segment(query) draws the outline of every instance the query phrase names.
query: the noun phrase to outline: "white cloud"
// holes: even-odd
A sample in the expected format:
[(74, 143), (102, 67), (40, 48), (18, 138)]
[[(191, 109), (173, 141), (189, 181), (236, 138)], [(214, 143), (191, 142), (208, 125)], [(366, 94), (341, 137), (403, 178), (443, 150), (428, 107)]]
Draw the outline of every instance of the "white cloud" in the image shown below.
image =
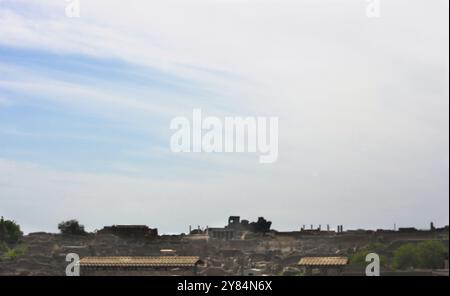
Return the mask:
[[(81, 0), (81, 19), (69, 19), (64, 16), (64, 0), (39, 1), (35, 15), (20, 13), (5, 6), (0, 9), (0, 44), (50, 51), (56, 54), (77, 54), (118, 59), (164, 71), (185, 78), (222, 97), (222, 104), (242, 111), (243, 115), (274, 115), (280, 117), (280, 161), (269, 169), (245, 163), (245, 177), (238, 181), (230, 173), (219, 181), (183, 184), (150, 183), (161, 189), (153, 191), (137, 179), (105, 179), (100, 176), (65, 175), (67, 179), (82, 180), (85, 192), (72, 185), (68, 195), (57, 182), (45, 185), (58, 188), (66, 198), (64, 208), (81, 196), (91, 197), (92, 209), (99, 209), (109, 196), (119, 206), (123, 194), (133, 199), (128, 209), (133, 212), (154, 206), (165, 210), (170, 205), (191, 210), (181, 224), (199, 216), (199, 208), (223, 207), (220, 212), (255, 214), (259, 210), (283, 225), (302, 225), (328, 218), (337, 223), (377, 225), (399, 222), (421, 225), (433, 219), (442, 223), (448, 222), (448, 1), (402, 0), (383, 1), (381, 19), (368, 19), (365, 14), (366, 1), (217, 1), (197, 0), (187, 1)], [(131, 119), (136, 113), (175, 115), (200, 106), (194, 98), (164, 97), (168, 103), (155, 104), (145, 97), (150, 91), (132, 97), (61, 80), (40, 78), (34, 72), (24, 78), (2, 79), (0, 84), (3, 88), (48, 94), (59, 103), (88, 109), (107, 116), (122, 114)], [(226, 157), (208, 155), (219, 168), (227, 165), (239, 171), (243, 163)], [(136, 201), (144, 198), (149, 190), (153, 193), (151, 201), (139, 210)], [(38, 186), (26, 194), (39, 193), (43, 199), (49, 193), (46, 186)], [(13, 192), (1, 190), (22, 197), (17, 203), (27, 203), (25, 188)], [(133, 217), (121, 208), (110, 217)], [(211, 115), (227, 111), (211, 104)], [(51, 172), (46, 178), (61, 180), (59, 173)], [(107, 222), (96, 220), (90, 216), (84, 217), (96, 225)], [(154, 211), (137, 217), (155, 214), (161, 222), (165, 218)], [(97, 190), (89, 178), (104, 184)], [(17, 172), (15, 183), (23, 177), (24, 169)], [(170, 230), (177, 222), (162, 222)], [(205, 195), (214, 197), (210, 207)], [(9, 200), (9, 209), (14, 210), (13, 202)], [(136, 129), (143, 122), (135, 122)], [(249, 210), (257, 202), (258, 208)], [(183, 192), (186, 184), (189, 194)]]

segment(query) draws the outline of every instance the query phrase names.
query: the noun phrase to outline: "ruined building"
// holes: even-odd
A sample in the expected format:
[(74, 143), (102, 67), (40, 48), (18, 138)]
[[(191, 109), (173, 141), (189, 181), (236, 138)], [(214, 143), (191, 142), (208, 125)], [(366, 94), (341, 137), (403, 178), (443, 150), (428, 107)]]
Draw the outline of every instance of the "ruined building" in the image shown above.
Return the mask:
[(270, 231), (271, 223), (273, 222), (267, 220), (262, 217), (258, 218), (257, 222), (251, 222), (250, 224), (248, 220), (244, 220), (240, 221), (240, 217), (238, 216), (230, 216), (228, 220), (228, 225), (225, 227), (227, 228), (235, 230), (244, 231), (248, 231), (258, 233), (265, 233)]
[(145, 238), (156, 238), (158, 235), (158, 230), (150, 228), (145, 225), (113, 225), (111, 226), (106, 226), (102, 229), (97, 232), (97, 234), (111, 234), (124, 237)]
[(207, 233), (210, 238), (219, 239), (229, 240), (234, 239), (238, 239), (242, 233), (246, 232), (261, 233), (265, 233), (270, 231), (271, 223), (273, 222), (267, 220), (260, 216), (257, 221), (251, 223), (247, 220), (240, 220), (240, 216), (230, 216), (228, 220), (228, 224), (224, 227), (220, 228), (208, 228)]

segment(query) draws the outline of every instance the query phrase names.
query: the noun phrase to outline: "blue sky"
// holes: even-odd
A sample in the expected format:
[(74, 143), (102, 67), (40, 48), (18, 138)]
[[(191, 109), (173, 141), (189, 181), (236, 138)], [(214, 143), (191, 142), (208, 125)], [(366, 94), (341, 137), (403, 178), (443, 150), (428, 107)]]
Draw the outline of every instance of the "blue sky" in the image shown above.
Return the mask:
[[(44, 91), (24, 92), (18, 87), (12, 87), (8, 84), (1, 86), (2, 96), (9, 103), (1, 110), (1, 130), (4, 143), (0, 149), (5, 157), (24, 160), (61, 169), (82, 170), (102, 172), (112, 172), (111, 164), (118, 159), (127, 164), (141, 164), (144, 169), (151, 162), (153, 168), (163, 161), (166, 166), (170, 163), (170, 158), (162, 160), (159, 155), (154, 157), (149, 153), (145, 158), (131, 154), (133, 150), (141, 151), (153, 149), (167, 149), (167, 139), (158, 131), (166, 129), (168, 117), (155, 112), (146, 118), (137, 119), (141, 124), (137, 125), (127, 114), (98, 114), (94, 111), (82, 109), (78, 106), (66, 106), (57, 102), (59, 96), (72, 97), (70, 93), (49, 94)], [(166, 73), (125, 63), (119, 60), (94, 58), (77, 55), (60, 55), (36, 50), (8, 47), (1, 47), (2, 62), (7, 70), (4, 73), (9, 82), (21, 82), (25, 80), (21, 75), (8, 75), (8, 70), (19, 68), (48, 82), (36, 82), (42, 84), (54, 82), (87, 87), (97, 90), (108, 89), (108, 93), (117, 93), (129, 95), (135, 92), (157, 91), (167, 96), (197, 97), (201, 101), (207, 94), (192, 83)], [(146, 102), (150, 104), (161, 104), (161, 98), (148, 96)]]
[[(26, 231), (55, 230), (60, 220), (77, 218), (91, 230), (110, 224), (147, 224), (164, 232), (185, 232), (188, 225), (217, 226), (224, 224), (228, 215), (240, 215), (250, 219), (265, 215), (279, 230), (298, 229), (304, 224), (343, 225), (350, 228), (406, 226), (427, 227), (432, 220), (438, 225), (448, 224), (448, 1), (402, 0), (382, 1), (381, 18), (372, 19), (365, 16), (366, 0), (266, 1), (156, 1), (80, 0), (81, 18), (68, 18), (65, 14), (66, 2), (61, 0), (30, 1), (24, 0), (0, 0), (0, 214), (18, 221)], [(190, 117), (194, 108), (200, 108), (207, 114), (217, 116), (278, 116), (280, 121), (279, 160), (274, 164), (262, 166), (253, 154), (173, 154), (169, 148), (171, 119), (177, 116)]]

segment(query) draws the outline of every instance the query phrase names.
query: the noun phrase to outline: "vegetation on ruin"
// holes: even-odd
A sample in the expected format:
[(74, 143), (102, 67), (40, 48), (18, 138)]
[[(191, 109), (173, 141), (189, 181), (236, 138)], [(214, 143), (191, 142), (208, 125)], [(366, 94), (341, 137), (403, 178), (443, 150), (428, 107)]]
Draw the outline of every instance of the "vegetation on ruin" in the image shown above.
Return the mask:
[(8, 244), (14, 244), (18, 242), (22, 237), (23, 236), (23, 232), (21, 230), (19, 225), (15, 222), (11, 220), (5, 220), (2, 216), (0, 219), (0, 242), (2, 242)]
[(360, 265), (367, 265), (366, 258), (366, 256), (370, 253), (375, 253), (379, 255), (380, 257), (380, 265), (384, 267), (388, 265), (388, 258), (384, 255), (383, 254), (386, 250), (387, 249), (386, 245), (385, 245), (381, 243), (372, 243), (360, 250), (351, 255), (350, 256), (350, 262), (351, 264)]
[(398, 269), (423, 268), (442, 268), (444, 260), (448, 257), (448, 249), (443, 242), (435, 240), (429, 240), (414, 244), (406, 244), (401, 246), (394, 252), (393, 261), (393, 268)]
[(72, 220), (64, 221), (58, 224), (58, 228), (62, 234), (71, 235), (83, 235), (87, 234), (85, 230), (83, 225), (80, 224), (77, 220), (73, 219)]
[(389, 252), (386, 245), (379, 243), (374, 243), (350, 255), (350, 263), (358, 265), (366, 265), (365, 257), (370, 253), (377, 253), (380, 257), (380, 262), (381, 266), (391, 268), (395, 270), (404, 270), (417, 268), (430, 269), (442, 268), (445, 259), (447, 259), (449, 251), (445, 244), (441, 241), (433, 240), (428, 240), (415, 244), (409, 243), (399, 246), (393, 253)]
[(23, 245), (19, 245), (12, 249), (8, 248), (7, 249), (3, 254), (3, 255), (6, 259), (13, 260), (14, 260), (22, 256), (26, 253), (27, 249), (27, 247), (26, 246), (22, 244)]

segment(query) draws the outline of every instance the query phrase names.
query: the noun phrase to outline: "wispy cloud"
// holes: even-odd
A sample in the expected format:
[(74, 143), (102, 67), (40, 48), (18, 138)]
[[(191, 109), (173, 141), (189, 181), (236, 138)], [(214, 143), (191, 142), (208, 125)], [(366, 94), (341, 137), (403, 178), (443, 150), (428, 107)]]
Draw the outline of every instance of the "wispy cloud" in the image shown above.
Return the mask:
[[(433, 218), (438, 222), (448, 222), (448, 1), (403, 0), (385, 1), (381, 18), (371, 20), (365, 16), (366, 1), (294, 0), (233, 1), (183, 0), (153, 1), (81, 0), (82, 18), (65, 17), (65, 0), (1, 0), (0, 7), (0, 151), (2, 175), (0, 191), (1, 209), (18, 216), (30, 224), (39, 223), (38, 215), (20, 215), (21, 206), (32, 209), (40, 199), (51, 211), (42, 227), (49, 227), (72, 213), (70, 204), (76, 202), (75, 210), (86, 224), (100, 225), (118, 216), (156, 224), (172, 214), (163, 211), (172, 204), (186, 215), (179, 221), (161, 222), (163, 228), (172, 231), (181, 223), (194, 223), (200, 215), (199, 207), (214, 204), (204, 223), (229, 214), (267, 215), (283, 228), (294, 228), (303, 223), (342, 223), (375, 226), (397, 223), (424, 225)], [(174, 155), (167, 150), (170, 136), (169, 123), (173, 116), (190, 116), (194, 107), (216, 116), (235, 115), (243, 116), (272, 115), (280, 118), (279, 162), (269, 167), (255, 166), (251, 155), (224, 155), (218, 154)], [(109, 200), (115, 208), (110, 214), (97, 212)], [(56, 211), (59, 206), (69, 207), (63, 212)], [(80, 211), (89, 204), (92, 211)], [(143, 210), (151, 206), (151, 214)]]

